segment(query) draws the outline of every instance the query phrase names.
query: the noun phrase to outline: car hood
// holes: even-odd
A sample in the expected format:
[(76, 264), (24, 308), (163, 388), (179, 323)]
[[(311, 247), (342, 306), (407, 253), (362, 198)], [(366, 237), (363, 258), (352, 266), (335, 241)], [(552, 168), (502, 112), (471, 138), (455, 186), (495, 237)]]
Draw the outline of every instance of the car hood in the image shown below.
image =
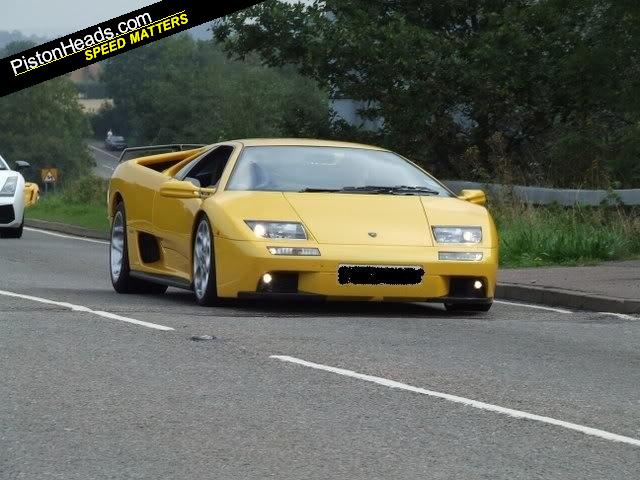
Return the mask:
[(495, 227), (485, 208), (458, 199), (433, 196), (402, 196), (361, 194), (274, 192), (224, 191), (205, 200), (204, 206), (215, 221), (214, 233), (225, 238), (241, 240), (254, 239), (244, 220), (285, 221), (302, 221), (314, 240), (321, 244), (400, 246), (434, 246), (431, 227), (439, 225), (460, 226), (479, 226), (483, 228), (483, 241), (479, 246), (492, 247), (496, 241)]
[(325, 193), (291, 193), (283, 194), (318, 243), (323, 244), (373, 245), (398, 246), (429, 246), (433, 244), (428, 221), (419, 196), (407, 196)]

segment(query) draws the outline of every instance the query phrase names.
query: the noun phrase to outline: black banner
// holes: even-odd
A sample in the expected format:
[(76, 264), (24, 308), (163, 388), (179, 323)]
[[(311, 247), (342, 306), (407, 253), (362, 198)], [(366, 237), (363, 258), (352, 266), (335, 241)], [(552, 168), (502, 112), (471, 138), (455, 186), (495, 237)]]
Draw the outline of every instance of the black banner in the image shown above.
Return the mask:
[(132, 12), (25, 51), (0, 59), (0, 97), (23, 89), (128, 51), (243, 9), (261, 2), (244, 0), (217, 2), (200, 0), (164, 0)]

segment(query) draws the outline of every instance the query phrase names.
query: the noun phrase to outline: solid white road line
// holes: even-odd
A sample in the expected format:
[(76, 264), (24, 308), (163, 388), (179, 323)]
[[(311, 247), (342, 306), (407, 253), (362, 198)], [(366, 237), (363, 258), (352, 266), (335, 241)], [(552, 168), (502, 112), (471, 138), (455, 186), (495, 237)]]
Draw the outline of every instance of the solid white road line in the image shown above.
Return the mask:
[(112, 154), (105, 150), (99, 148), (92, 145), (89, 145), (89, 149), (90, 148), (118, 160), (121, 158), (117, 156)]
[(300, 365), (314, 369), (325, 371), (374, 383), (391, 388), (404, 390), (446, 400), (475, 408), (505, 415), (516, 418), (536, 421), (561, 427), (580, 432), (584, 434), (601, 438), (606, 440), (628, 444), (640, 447), (640, 439), (632, 438), (593, 428), (548, 417), (503, 407), (462, 397), (416, 387), (399, 382), (344, 369), (310, 362), (290, 356), (274, 355), (269, 358)]
[(28, 227), (24, 227), (24, 230), (35, 232), (56, 237), (77, 240), (93, 243), (101, 244), (105, 245), (109, 245), (109, 242), (81, 237), (62, 234), (45, 230)]
[(499, 300), (494, 300), (494, 303), (509, 305), (518, 306), (536, 309), (556, 312), (566, 314), (571, 314), (575, 312), (563, 309), (544, 306), (509, 301)]
[(84, 306), (76, 305), (65, 302), (60, 302), (33, 296), (0, 290), (0, 295), (3, 296), (17, 298), (45, 304), (52, 305), (69, 309), (75, 312), (82, 312), (92, 314), (107, 319), (120, 321), (149, 328), (164, 331), (173, 331), (174, 329), (170, 327), (142, 321), (107, 312), (93, 310)]
[(613, 312), (597, 312), (600, 314), (604, 315), (608, 315), (617, 317), (621, 319), (639, 321), (640, 317), (628, 314), (617, 313)]

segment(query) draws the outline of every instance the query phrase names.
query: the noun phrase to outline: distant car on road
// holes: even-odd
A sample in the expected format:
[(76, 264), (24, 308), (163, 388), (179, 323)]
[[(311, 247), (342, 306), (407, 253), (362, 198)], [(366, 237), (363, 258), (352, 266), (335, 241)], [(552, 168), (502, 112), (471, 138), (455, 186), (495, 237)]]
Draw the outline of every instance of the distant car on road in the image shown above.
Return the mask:
[(426, 301), (444, 304), (447, 310), (488, 311), (494, 298), (498, 260), (498, 239), (494, 222), (484, 205), (486, 198), (481, 190), (464, 190), (459, 197), (424, 170), (397, 154), (381, 148), (341, 142), (287, 139), (235, 140), (189, 150), (166, 153), (167, 146), (156, 147), (162, 153), (121, 162), (110, 179), (108, 211), (111, 222), (110, 271), (113, 288), (120, 293), (162, 293), (169, 286), (191, 289), (200, 305), (213, 304), (218, 298), (333, 299), (389, 301)]
[(27, 194), (25, 190), (25, 181), (20, 171), (30, 167), (28, 163), (20, 161), (16, 162), (16, 170), (11, 170), (5, 160), (0, 155), (0, 237), (11, 238), (20, 238), (23, 232), (25, 201)]
[(112, 135), (106, 138), (104, 143), (105, 149), (110, 150), (117, 151), (121, 151), (127, 148), (127, 144), (124, 137)]

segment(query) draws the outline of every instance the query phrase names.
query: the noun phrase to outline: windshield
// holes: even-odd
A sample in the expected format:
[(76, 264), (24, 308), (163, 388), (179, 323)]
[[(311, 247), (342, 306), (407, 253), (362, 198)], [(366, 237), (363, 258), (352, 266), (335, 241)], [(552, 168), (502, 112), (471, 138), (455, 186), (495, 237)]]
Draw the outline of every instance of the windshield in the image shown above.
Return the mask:
[(404, 193), (427, 194), (451, 197), (450, 192), (437, 181), (403, 158), (391, 152), (357, 148), (301, 146), (262, 146), (245, 148), (235, 168), (227, 187), (228, 190), (308, 192), (319, 191), (389, 193), (388, 189), (401, 188)]

